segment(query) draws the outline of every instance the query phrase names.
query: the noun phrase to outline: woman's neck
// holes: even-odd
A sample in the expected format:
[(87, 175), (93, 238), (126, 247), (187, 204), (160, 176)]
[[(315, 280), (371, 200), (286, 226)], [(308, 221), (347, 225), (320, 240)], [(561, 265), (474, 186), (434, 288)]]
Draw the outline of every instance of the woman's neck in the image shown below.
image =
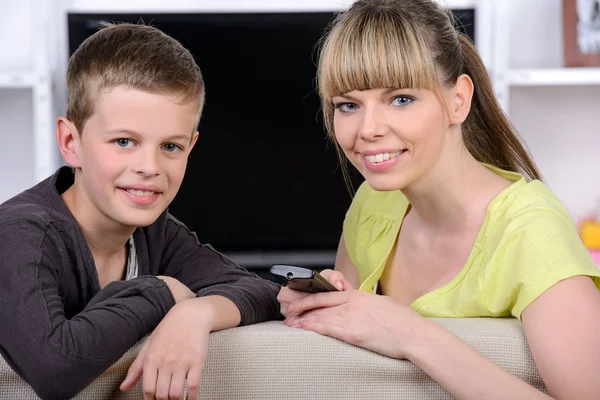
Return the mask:
[(440, 231), (454, 233), (458, 233), (473, 229), (479, 229), (487, 211), (488, 204), (503, 190), (512, 183), (499, 176), (474, 159), (468, 151), (465, 149), (454, 154), (449, 154), (441, 158), (423, 179), (402, 191), (409, 201), (411, 206), (410, 213), (423, 227), (434, 232)]

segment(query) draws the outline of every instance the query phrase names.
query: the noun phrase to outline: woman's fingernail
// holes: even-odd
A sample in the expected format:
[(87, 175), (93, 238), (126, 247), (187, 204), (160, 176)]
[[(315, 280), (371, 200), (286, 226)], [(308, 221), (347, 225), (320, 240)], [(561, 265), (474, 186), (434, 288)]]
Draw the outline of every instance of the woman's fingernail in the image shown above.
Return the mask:
[(295, 308), (293, 304), (289, 304), (287, 307), (287, 312), (291, 313), (292, 311), (293, 313)]
[(339, 290), (342, 290), (343, 288), (343, 283), (341, 281), (337, 281), (335, 285)]

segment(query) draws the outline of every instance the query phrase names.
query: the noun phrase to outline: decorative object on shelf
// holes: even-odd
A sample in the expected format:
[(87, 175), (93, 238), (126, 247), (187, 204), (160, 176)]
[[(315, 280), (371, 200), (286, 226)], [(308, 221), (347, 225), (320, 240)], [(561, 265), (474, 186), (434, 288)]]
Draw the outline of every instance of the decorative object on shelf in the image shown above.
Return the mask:
[(590, 250), (590, 255), (591, 253), (592, 258), (598, 266), (600, 269), (600, 250)]
[(563, 0), (563, 19), (564, 41), (564, 62), (566, 67), (595, 66), (600, 66), (600, 0)]
[(581, 221), (580, 228), (580, 236), (583, 243), (588, 249), (600, 250), (600, 223), (597, 221), (592, 219)]
[(582, 220), (579, 225), (579, 231), (582, 242), (588, 248), (593, 259), (600, 268), (600, 198), (599, 200), (594, 214)]

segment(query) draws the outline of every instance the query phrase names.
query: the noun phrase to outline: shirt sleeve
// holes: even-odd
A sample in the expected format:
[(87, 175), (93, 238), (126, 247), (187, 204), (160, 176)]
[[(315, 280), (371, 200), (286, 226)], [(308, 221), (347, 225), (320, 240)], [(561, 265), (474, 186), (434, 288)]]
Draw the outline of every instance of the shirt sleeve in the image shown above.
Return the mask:
[(595, 264), (588, 251), (583, 245), (577, 233), (575, 226), (570, 217), (551, 209), (537, 208), (525, 211), (514, 217), (508, 224), (493, 257), (493, 262), (488, 263), (482, 284), (487, 306), (492, 315), (502, 315), (506, 309), (513, 316), (520, 319), (525, 308), (551, 287), (560, 281), (575, 276), (590, 276), (600, 290), (600, 270)]
[(350, 259), (359, 272), (360, 290), (373, 292), (376, 284), (379, 280), (383, 271), (385, 262), (396, 240), (409, 201), (398, 191), (374, 191), (365, 180), (361, 185), (355, 195), (345, 217), (343, 228), (344, 242)]
[(362, 211), (368, 195), (369, 188), (367, 183), (365, 180), (360, 186), (353, 198), (349, 208), (345, 216), (343, 223), (343, 229), (344, 241), (350, 259), (356, 267), (358, 264), (356, 250), (358, 239), (358, 232), (361, 222)]
[(174, 303), (171, 293), (165, 283), (154, 277), (145, 277), (127, 281), (113, 282), (98, 292), (80, 313), (68, 319), (65, 314), (63, 296), (77, 296), (73, 292), (76, 283), (68, 280), (77, 279), (78, 274), (64, 274), (63, 268), (69, 267), (64, 243), (54, 231), (47, 229), (44, 222), (18, 220), (0, 225), (0, 300), (2, 306), (0, 314), (0, 351), (5, 359), (18, 374), (31, 385), (35, 392), (43, 399), (55, 399), (72, 398), (115, 362), (134, 344), (157, 325)]
[(163, 252), (161, 269), (165, 275), (174, 277), (186, 285), (199, 296), (219, 295), (228, 298), (238, 307), (241, 315), (241, 325), (245, 325), (280, 318), (280, 308), (277, 297), (281, 286), (249, 272), (210, 246), (199, 242), (196, 235), (183, 224), (168, 214), (165, 227), (165, 247)]

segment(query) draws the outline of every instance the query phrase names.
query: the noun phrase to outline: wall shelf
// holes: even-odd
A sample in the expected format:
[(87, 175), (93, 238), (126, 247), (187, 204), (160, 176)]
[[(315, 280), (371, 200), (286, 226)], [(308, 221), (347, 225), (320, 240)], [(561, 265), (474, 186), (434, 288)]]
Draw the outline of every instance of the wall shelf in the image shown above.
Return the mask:
[[(52, 95), (50, 78), (42, 73), (37, 73), (25, 70), (0, 70), (0, 92), (16, 89), (20, 89), (30, 90), (31, 102), (30, 104), (32, 125), (33, 155), (30, 160), (33, 165), (33, 180), (26, 186), (30, 186), (44, 179), (53, 173), (57, 167), (53, 130), (53, 124)], [(0, 203), (5, 199), (0, 197)]]
[(510, 69), (507, 73), (507, 83), (511, 86), (575, 86), (600, 85), (600, 68), (559, 68), (553, 69), (550, 68), (546, 69)]
[[(244, 12), (279, 11), (285, 12), (294, 11), (341, 11), (346, 9), (352, 4), (354, 0), (262, 0), (253, 2), (245, 0), (224, 0), (214, 1), (180, 0), (171, 2), (140, 0), (130, 0), (125, 2), (121, 0), (107, 0), (100, 2), (93, 0), (65, 0), (68, 4), (67, 12), (113, 12), (117, 10), (124, 12), (138, 12), (142, 10), (146, 12)], [(460, 9), (476, 7), (481, 0), (436, 0), (446, 7)]]
[(36, 80), (33, 73), (25, 72), (0, 72), (0, 89), (15, 89), (32, 88), (36, 84)]

